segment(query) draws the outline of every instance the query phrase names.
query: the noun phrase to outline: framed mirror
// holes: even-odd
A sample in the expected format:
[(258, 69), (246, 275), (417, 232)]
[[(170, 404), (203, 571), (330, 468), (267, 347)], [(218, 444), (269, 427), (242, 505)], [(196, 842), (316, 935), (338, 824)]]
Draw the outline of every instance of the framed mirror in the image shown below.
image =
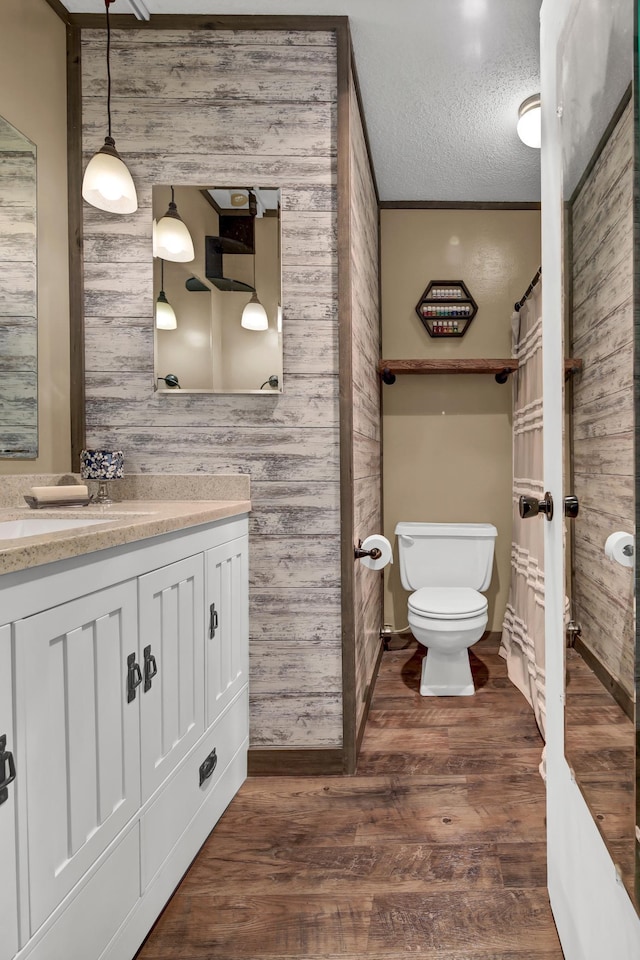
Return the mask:
[(37, 216), (36, 185), (37, 162), (35, 145), (6, 120), (0, 117), (0, 459), (35, 459), (38, 455), (37, 372)]
[(281, 190), (241, 186), (183, 186), (174, 184), (153, 186), (155, 338), (155, 388), (170, 395), (187, 392), (272, 394), (283, 392), (281, 280)]
[(567, 387), (566, 492), (578, 496), (580, 513), (567, 527), (567, 589), (571, 616), (566, 655), (565, 754), (577, 782), (625, 886), (637, 907), (636, 734), (635, 583), (634, 578), (635, 496), (634, 323), (634, 144), (637, 138), (633, 97), (633, 1), (621, 0), (598, 5), (576, 0), (559, 50), (557, 95), (563, 151), (565, 318), (565, 353), (582, 360), (582, 370)]

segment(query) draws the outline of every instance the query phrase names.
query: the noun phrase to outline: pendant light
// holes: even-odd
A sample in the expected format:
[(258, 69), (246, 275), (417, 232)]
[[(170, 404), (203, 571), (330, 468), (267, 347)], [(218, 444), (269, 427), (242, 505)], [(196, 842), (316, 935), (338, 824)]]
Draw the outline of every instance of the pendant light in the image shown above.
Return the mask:
[(175, 201), (174, 187), (171, 185), (171, 201), (168, 209), (164, 216), (153, 225), (153, 243), (154, 255), (166, 260), (174, 262), (189, 262), (194, 260), (195, 256), (193, 241), (188, 228), (178, 213)]
[(164, 288), (164, 273), (163, 268), (164, 260), (161, 259), (161, 289), (157, 300), (155, 313), (156, 317), (156, 329), (169, 330), (177, 328), (177, 320), (175, 312), (167, 300)]
[(246, 305), (243, 310), (241, 321), (241, 326), (247, 329), (257, 331), (263, 331), (268, 329), (268, 317), (265, 309), (258, 299), (256, 290), (250, 300)]
[[(250, 300), (245, 306), (242, 313), (241, 322), (241, 326), (246, 329), (256, 331), (263, 331), (268, 329), (268, 319), (266, 311), (264, 307), (258, 299), (256, 287), (256, 253), (255, 230), (254, 228), (253, 278), (253, 282), (254, 290)], [(249, 190), (249, 202), (250, 212), (254, 219), (254, 227), (255, 225), (255, 215), (256, 207), (254, 194)]]
[(103, 147), (92, 157), (85, 171), (82, 188), (82, 196), (90, 204), (99, 209), (118, 214), (127, 214), (135, 212), (138, 206), (136, 191), (130, 172), (116, 150), (111, 128), (111, 93), (109, 5), (116, 0), (105, 0), (107, 31), (107, 99), (108, 133)]

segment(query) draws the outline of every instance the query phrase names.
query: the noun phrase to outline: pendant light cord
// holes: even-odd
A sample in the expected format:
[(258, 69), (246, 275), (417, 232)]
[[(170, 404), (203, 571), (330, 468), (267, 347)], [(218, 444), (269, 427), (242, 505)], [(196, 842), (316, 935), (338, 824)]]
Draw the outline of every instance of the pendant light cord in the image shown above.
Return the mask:
[(107, 103), (108, 125), (108, 136), (112, 139), (111, 106), (111, 81), (110, 58), (110, 29), (109, 6), (115, 0), (105, 0), (107, 33), (107, 52), (106, 56), (107, 78)]

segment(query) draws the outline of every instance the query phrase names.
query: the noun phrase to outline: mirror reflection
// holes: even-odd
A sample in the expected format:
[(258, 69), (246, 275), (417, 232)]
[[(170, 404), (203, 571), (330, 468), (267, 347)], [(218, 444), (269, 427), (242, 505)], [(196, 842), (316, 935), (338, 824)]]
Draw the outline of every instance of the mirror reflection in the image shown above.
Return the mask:
[(272, 188), (214, 186), (210, 187), (173, 185), (153, 186), (155, 338), (155, 385), (161, 392), (263, 393), (282, 392), (281, 223), (280, 189)]
[(569, 25), (560, 53), (558, 102), (562, 110), (565, 275), (567, 279), (566, 353), (582, 359), (583, 367), (567, 391), (569, 420), (566, 489), (580, 500), (580, 514), (568, 529), (569, 548), (567, 562), (571, 617), (566, 663), (566, 757), (632, 900), (635, 892), (636, 827), (635, 804), (636, 757), (634, 724), (635, 628), (634, 570), (623, 550), (625, 536), (632, 545), (635, 536), (634, 459), (633, 197), (634, 111), (631, 93), (633, 37), (631, 5), (621, 0), (605, 5), (580, 5)]
[(37, 377), (37, 348), (36, 153), (35, 145), (8, 122), (0, 116), (0, 459), (34, 459), (38, 456)]

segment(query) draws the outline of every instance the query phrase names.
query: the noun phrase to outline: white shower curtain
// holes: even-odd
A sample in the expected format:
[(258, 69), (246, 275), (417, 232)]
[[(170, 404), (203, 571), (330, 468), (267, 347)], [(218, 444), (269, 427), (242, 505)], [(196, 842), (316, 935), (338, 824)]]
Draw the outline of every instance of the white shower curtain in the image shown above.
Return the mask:
[(500, 652), (506, 659), (508, 676), (532, 705), (541, 734), (545, 735), (545, 681), (543, 524), (540, 519), (521, 520), (517, 503), (521, 494), (543, 498), (542, 367), (542, 283), (538, 282), (518, 313), (514, 313), (512, 320), (513, 338), (513, 356), (519, 360), (519, 368), (513, 376), (513, 521), (510, 592), (503, 625)]

